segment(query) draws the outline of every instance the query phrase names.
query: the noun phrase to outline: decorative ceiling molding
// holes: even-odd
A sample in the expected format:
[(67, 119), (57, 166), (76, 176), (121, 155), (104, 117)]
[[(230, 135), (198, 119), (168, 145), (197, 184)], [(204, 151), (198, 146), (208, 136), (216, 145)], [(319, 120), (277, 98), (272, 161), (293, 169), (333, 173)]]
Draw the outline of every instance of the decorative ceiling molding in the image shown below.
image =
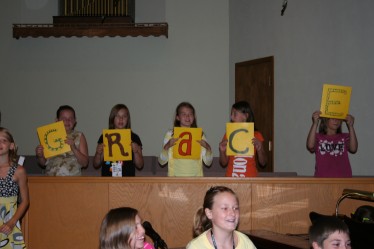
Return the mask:
[(123, 37), (130, 36), (135, 37), (140, 36), (144, 37), (153, 36), (157, 37), (162, 36), (168, 37), (168, 23), (93, 23), (55, 23), (53, 24), (13, 24), (13, 38), (20, 39), (18, 38), (35, 37), (42, 37), (46, 38), (51, 37), (117, 37), (115, 36)]

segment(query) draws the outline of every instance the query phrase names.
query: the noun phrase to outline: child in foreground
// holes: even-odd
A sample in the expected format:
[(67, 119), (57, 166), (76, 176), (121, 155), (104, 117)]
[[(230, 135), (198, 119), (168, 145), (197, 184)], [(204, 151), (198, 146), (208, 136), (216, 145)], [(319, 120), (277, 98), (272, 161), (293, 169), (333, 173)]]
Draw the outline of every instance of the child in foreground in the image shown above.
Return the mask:
[(334, 216), (326, 216), (319, 218), (313, 223), (309, 230), (309, 240), (310, 244), (313, 249), (351, 249), (351, 243), (349, 230), (347, 225), (340, 219)]
[(111, 210), (107, 213), (102, 222), (100, 230), (99, 244), (99, 249), (155, 249), (152, 245), (146, 242), (145, 241), (145, 230), (141, 223), (141, 219), (139, 215), (137, 210), (130, 207), (119, 207)]
[(239, 218), (240, 214), (239, 209), (239, 201), (234, 191), (227, 187), (223, 186), (216, 186), (210, 188), (206, 193), (204, 200), (203, 207), (198, 210), (195, 216), (194, 227), (194, 239), (187, 245), (186, 249), (219, 249), (223, 248), (244, 249), (255, 249), (256, 247), (248, 237), (248, 236), (236, 230), (239, 222)]

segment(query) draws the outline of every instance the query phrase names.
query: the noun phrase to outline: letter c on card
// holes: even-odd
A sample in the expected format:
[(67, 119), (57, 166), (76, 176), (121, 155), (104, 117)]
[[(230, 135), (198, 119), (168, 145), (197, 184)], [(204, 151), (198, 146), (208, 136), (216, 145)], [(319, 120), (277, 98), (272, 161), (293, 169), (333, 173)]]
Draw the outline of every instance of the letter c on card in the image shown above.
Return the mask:
[(230, 135), (228, 140), (230, 149), (235, 153), (240, 154), (244, 154), (248, 153), (249, 149), (247, 146), (244, 150), (241, 151), (235, 148), (233, 144), (234, 137), (237, 135), (239, 135), (240, 132), (248, 133), (248, 130), (246, 129), (239, 129), (234, 131), (230, 134)]

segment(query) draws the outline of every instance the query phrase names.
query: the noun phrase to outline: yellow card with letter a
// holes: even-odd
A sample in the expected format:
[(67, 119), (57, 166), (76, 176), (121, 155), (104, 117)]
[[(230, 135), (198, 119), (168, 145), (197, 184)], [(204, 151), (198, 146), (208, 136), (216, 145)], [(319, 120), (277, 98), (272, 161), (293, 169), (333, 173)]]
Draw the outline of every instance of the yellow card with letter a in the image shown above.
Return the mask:
[(325, 84), (324, 83), (323, 88), (320, 111), (321, 111), (321, 117), (340, 119), (345, 119), (349, 111), (351, 92), (352, 88), (351, 87), (335, 85)]
[(127, 161), (132, 160), (131, 133), (131, 129), (104, 129), (103, 131), (104, 157), (104, 161)]
[(202, 128), (192, 128), (178, 127), (174, 127), (174, 138), (179, 138), (175, 145), (173, 147), (173, 158), (180, 159), (199, 159), (201, 154), (201, 145), (196, 141), (198, 140), (202, 140)]
[(67, 137), (67, 134), (62, 120), (54, 123), (43, 126), (37, 128), (38, 138), (39, 136), (40, 143), (43, 147), (43, 150), (45, 158), (49, 158), (61, 154), (71, 151), (70, 145), (66, 144), (65, 141)]
[(226, 152), (227, 156), (254, 156), (254, 145), (252, 144), (252, 140), (254, 137), (254, 123), (246, 123), (226, 123), (226, 135), (228, 140)]

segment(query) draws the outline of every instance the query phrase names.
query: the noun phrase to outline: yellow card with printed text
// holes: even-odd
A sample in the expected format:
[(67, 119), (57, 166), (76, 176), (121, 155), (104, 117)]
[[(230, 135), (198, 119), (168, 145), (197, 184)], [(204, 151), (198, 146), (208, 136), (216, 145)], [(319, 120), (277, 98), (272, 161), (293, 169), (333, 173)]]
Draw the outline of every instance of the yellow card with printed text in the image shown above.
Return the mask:
[(131, 133), (131, 129), (104, 129), (103, 131), (104, 157), (104, 161), (127, 161), (132, 160)]
[(254, 123), (246, 123), (226, 123), (226, 134), (228, 141), (226, 151), (226, 155), (231, 156), (239, 156), (237, 155), (246, 156), (254, 156), (254, 145), (252, 144), (252, 140), (254, 137)]
[(322, 112), (320, 116), (328, 118), (345, 119), (348, 113), (349, 113), (349, 109), (351, 93), (352, 88), (347, 86), (332, 85), (328, 84), (323, 84), (323, 88), (320, 111)]
[(53, 123), (43, 126), (37, 128), (38, 138), (39, 136), (40, 143), (43, 147), (43, 150), (45, 158), (49, 158), (61, 154), (71, 151), (71, 149), (69, 145), (65, 143), (66, 137), (67, 139), (67, 134), (62, 120), (57, 122)]
[(199, 159), (201, 155), (201, 145), (196, 141), (198, 140), (202, 140), (202, 128), (192, 128), (178, 127), (174, 127), (174, 133), (173, 137), (175, 138), (179, 138), (175, 145), (173, 147), (173, 157), (179, 159)]

